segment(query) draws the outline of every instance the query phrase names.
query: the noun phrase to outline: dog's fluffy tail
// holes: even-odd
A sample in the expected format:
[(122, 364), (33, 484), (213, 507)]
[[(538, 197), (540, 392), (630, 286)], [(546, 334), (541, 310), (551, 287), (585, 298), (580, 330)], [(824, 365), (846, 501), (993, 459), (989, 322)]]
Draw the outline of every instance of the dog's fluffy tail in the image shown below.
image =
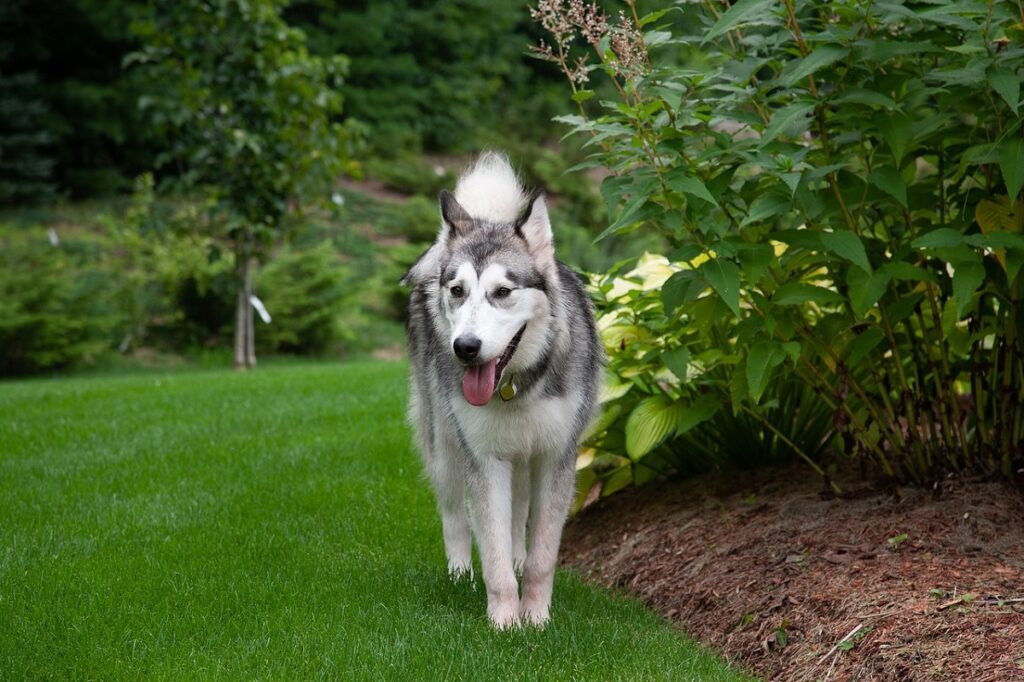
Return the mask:
[(459, 177), (455, 191), (455, 198), (472, 217), (498, 222), (514, 222), (524, 209), (527, 201), (522, 185), (508, 159), (504, 154), (492, 151), (483, 153), (471, 167)]

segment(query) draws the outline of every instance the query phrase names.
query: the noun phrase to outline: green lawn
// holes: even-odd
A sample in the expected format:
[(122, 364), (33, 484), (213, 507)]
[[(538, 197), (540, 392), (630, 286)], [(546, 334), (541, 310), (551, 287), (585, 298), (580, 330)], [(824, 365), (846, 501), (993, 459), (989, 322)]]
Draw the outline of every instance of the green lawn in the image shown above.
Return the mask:
[(438, 521), (404, 422), (405, 365), (363, 363), (271, 366), (252, 373), (213, 371), (0, 383), (0, 678), (283, 678), (697, 680), (746, 679), (695, 646), (638, 605), (586, 586), (570, 574), (559, 575), (549, 628), (497, 634), (487, 625), (483, 584), (454, 586), (447, 579)]

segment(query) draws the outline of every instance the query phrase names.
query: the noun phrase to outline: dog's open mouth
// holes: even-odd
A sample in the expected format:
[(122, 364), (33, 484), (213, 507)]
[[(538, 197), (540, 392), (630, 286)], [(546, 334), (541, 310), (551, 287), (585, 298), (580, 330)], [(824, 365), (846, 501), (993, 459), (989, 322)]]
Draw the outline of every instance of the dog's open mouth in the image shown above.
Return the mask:
[(501, 378), (504, 369), (515, 352), (527, 325), (524, 324), (512, 339), (500, 356), (485, 363), (467, 368), (463, 380), (463, 392), (467, 401), (474, 406), (482, 406), (487, 404), (493, 395)]

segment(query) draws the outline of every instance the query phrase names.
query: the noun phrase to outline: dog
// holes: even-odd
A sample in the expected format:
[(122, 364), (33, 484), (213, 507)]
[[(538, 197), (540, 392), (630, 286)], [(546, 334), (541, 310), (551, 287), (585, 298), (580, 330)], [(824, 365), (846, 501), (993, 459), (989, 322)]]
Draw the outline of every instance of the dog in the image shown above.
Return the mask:
[[(579, 277), (555, 257), (551, 224), (543, 193), (527, 194), (505, 155), (487, 151), (458, 179), (454, 193), (440, 192), (441, 226), (436, 240), (402, 279), (410, 288), (407, 330), (411, 371), (408, 416), (437, 498), (449, 574), (455, 579), (472, 578), (472, 537), (476, 540), (487, 596), (487, 614), (497, 630), (525, 624), (542, 626), (548, 622), (555, 570), (562, 531), (575, 493), (575, 465), (579, 443), (595, 412), (604, 359), (591, 302)], [(522, 576), (522, 597), (516, 575)]]

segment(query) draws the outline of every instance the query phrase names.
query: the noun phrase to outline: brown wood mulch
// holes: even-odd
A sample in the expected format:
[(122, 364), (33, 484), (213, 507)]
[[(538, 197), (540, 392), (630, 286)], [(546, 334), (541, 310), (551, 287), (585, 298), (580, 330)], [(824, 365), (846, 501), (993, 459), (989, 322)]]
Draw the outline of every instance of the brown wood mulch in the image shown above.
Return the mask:
[(766, 680), (1024, 680), (1024, 496), (1002, 483), (947, 481), (941, 491), (913, 489), (877, 491), (859, 482), (844, 481), (842, 497), (824, 493), (822, 482), (800, 468), (663, 483), (617, 494), (585, 509), (566, 528), (561, 561), (588, 579), (632, 594), (744, 669)]

